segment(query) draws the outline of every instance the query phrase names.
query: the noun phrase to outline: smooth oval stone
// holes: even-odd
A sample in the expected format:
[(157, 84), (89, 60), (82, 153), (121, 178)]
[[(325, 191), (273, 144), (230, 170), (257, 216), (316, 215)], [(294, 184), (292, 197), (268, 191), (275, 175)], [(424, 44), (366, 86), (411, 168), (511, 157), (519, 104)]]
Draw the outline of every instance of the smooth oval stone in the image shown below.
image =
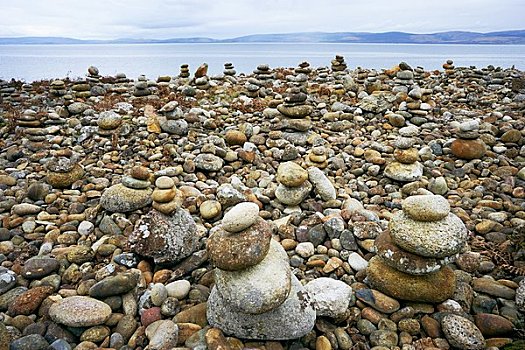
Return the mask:
[(309, 180), (312, 184), (316, 192), (318, 193), (322, 200), (326, 202), (331, 200), (335, 200), (337, 195), (334, 185), (330, 181), (326, 175), (320, 169), (316, 167), (310, 167), (307, 171)]
[(442, 329), (448, 342), (454, 347), (467, 350), (480, 350), (485, 348), (485, 339), (476, 325), (466, 318), (453, 314), (445, 315), (441, 322)]
[[(14, 340), (9, 346), (9, 350), (47, 350), (49, 346), (48, 342), (45, 339), (42, 335), (38, 334), (31, 334)], [(5, 348), (7, 350), (7, 343)], [(4, 341), (4, 339), (1, 340)]]
[(457, 254), (465, 245), (467, 238), (467, 230), (463, 222), (456, 215), (449, 213), (445, 218), (438, 221), (430, 222), (416, 221), (410, 218), (403, 212), (397, 212), (392, 217), (389, 223), (390, 234), (393, 242), (403, 249), (408, 251), (425, 257), (438, 258), (442, 258)]
[(402, 203), (403, 212), (412, 219), (418, 221), (437, 221), (446, 217), (450, 212), (450, 204), (444, 197), (435, 195), (418, 195), (414, 196), (407, 197)]
[(484, 142), (480, 140), (456, 139), (451, 143), (450, 148), (452, 154), (457, 157), (465, 160), (480, 159), (485, 155), (486, 151), (486, 146)]
[(159, 320), (151, 324), (146, 328), (145, 333), (149, 340), (148, 348), (155, 349), (171, 349), (176, 347), (179, 334), (179, 329), (177, 325), (173, 321), (169, 320)]
[(388, 230), (386, 230), (377, 237), (374, 243), (375, 245), (377, 254), (382, 258), (383, 262), (399, 271), (414, 275), (423, 275), (437, 271), (449, 264), (454, 262), (458, 255), (457, 254), (450, 257), (446, 257), (441, 259), (424, 257), (414, 254), (402, 249), (393, 242), (391, 238)]
[(348, 308), (352, 294), (352, 288), (344, 282), (330, 278), (325, 277), (321, 277), (308, 282), (305, 286), (305, 290), (313, 301), (316, 311), (317, 316), (325, 316), (335, 318), (344, 316)]
[(242, 270), (234, 271), (225, 271), (218, 268), (215, 273), (215, 281), (218, 291), (224, 299), (228, 300), (235, 308), (243, 312), (251, 314), (260, 314), (271, 310), (277, 307), (285, 301), (290, 291), (291, 286), (290, 281), (291, 275), (288, 259), (286, 252), (278, 242), (271, 240), (268, 252), (263, 260), (259, 263), (251, 267)]
[(89, 289), (89, 296), (97, 298), (102, 298), (115, 295), (123, 294), (129, 291), (134, 288), (137, 284), (137, 276), (130, 274), (120, 274), (122, 275), (112, 276), (108, 277), (98, 282)]
[(304, 183), (308, 178), (308, 172), (304, 169), (298, 164), (294, 162), (289, 161), (280, 164), (277, 170), (276, 178), (278, 182), (288, 187), (297, 187)]
[(307, 197), (313, 187), (309, 181), (305, 181), (300, 186), (296, 187), (288, 187), (281, 184), (276, 188), (275, 195), (278, 200), (282, 203), (289, 206), (294, 206), (299, 204)]
[(384, 313), (390, 314), (400, 309), (400, 305), (398, 301), (378, 291), (373, 289), (364, 288), (356, 291), (355, 294), (358, 299), (372, 307), (377, 310)]
[(202, 170), (211, 172), (215, 172), (220, 170), (223, 166), (223, 160), (220, 158), (212, 154), (206, 153), (197, 155), (194, 160), (196, 168)]
[(207, 241), (207, 251), (211, 262), (217, 267), (223, 270), (232, 271), (244, 269), (257, 264), (263, 260), (269, 250), (272, 231), (270, 226), (262, 219), (258, 219), (254, 225), (247, 229), (238, 233), (230, 234), (220, 227), (214, 228)]
[(89, 297), (81, 296), (73, 296), (60, 300), (50, 306), (49, 315), (54, 322), (60, 323), (70, 327), (89, 327), (103, 324), (111, 316), (111, 308), (106, 304), (101, 301)]
[(259, 216), (259, 207), (257, 204), (250, 202), (244, 202), (238, 204), (229, 210), (224, 216), (222, 220), (222, 225), (223, 229), (229, 232), (233, 233), (242, 231), (250, 227), (255, 223)]
[(175, 182), (174, 181), (171, 177), (165, 176), (160, 176), (155, 182), (155, 186), (160, 189), (170, 189), (174, 187), (175, 186)]
[(144, 207), (152, 203), (151, 194), (153, 190), (149, 189), (138, 190), (129, 188), (121, 184), (116, 185), (112, 186), (105, 190), (100, 199), (100, 205), (105, 209), (112, 212), (127, 212), (136, 210)]
[(166, 285), (167, 292), (169, 297), (173, 297), (178, 299), (180, 300), (185, 298), (188, 294), (191, 288), (191, 284), (189, 281), (185, 280), (179, 280), (170, 283)]
[(216, 287), (213, 288), (207, 303), (207, 315), (209, 324), (224, 331), (227, 334), (232, 334), (239, 338), (266, 340), (283, 340), (300, 338), (312, 330), (315, 324), (316, 314), (313, 303), (296, 277), (292, 273), (291, 277), (292, 285), (288, 298), (278, 307), (268, 312), (257, 315), (249, 314), (241, 312), (234, 308), (228, 300), (222, 298)]
[(55, 271), (59, 268), (59, 263), (57, 259), (49, 257), (35, 257), (30, 259), (25, 262), (22, 274), (25, 278), (30, 279), (38, 279), (48, 275)]
[(203, 219), (212, 219), (220, 215), (222, 210), (222, 206), (221, 206), (220, 202), (219, 202), (215, 200), (208, 200), (204, 202), (203, 202), (199, 208), (200, 213)]
[(118, 128), (122, 122), (122, 118), (120, 115), (113, 111), (105, 111), (101, 113), (97, 121), (97, 125), (102, 129), (107, 130), (112, 130)]
[(121, 184), (128, 188), (134, 189), (138, 189), (140, 190), (149, 188), (150, 184), (151, 184), (149, 181), (136, 179), (132, 177), (127, 176), (123, 176), (125, 177), (122, 177)]
[(418, 180), (423, 174), (423, 166), (421, 163), (417, 162), (410, 164), (406, 164), (395, 161), (390, 163), (386, 166), (384, 171), (384, 175), (394, 180), (402, 182), (410, 182)]
[(277, 110), (281, 113), (287, 117), (295, 119), (298, 119), (303, 118), (310, 115), (313, 111), (313, 107), (309, 105), (288, 106), (284, 104), (282, 104), (277, 106)]
[(383, 263), (379, 257), (376, 256), (369, 260), (369, 265), (367, 269), (367, 278), (370, 286), (388, 295), (397, 299), (434, 303), (438, 303), (450, 298), (454, 295), (456, 284), (456, 279), (453, 270), (448, 267), (446, 267), (436, 272), (424, 275), (418, 276), (407, 274), (394, 269)]
[(504, 317), (499, 315), (484, 313), (474, 315), (474, 321), (476, 325), (481, 332), (485, 337), (494, 337), (501, 336), (512, 333), (514, 327), (513, 323)]
[(498, 297), (507, 299), (512, 300), (515, 298), (516, 292), (515, 290), (496, 281), (489, 278), (475, 278), (472, 282), (472, 286), (475, 291)]

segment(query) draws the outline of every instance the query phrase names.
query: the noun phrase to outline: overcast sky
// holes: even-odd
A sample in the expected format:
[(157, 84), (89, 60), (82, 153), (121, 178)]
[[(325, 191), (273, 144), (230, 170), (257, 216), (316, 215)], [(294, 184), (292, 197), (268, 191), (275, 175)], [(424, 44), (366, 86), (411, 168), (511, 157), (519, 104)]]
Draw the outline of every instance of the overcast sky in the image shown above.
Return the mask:
[(310, 31), (340, 32), (349, 31), (366, 31), (370, 32), (401, 31), (417, 33), (425, 33), (454, 30), (466, 30), (483, 32), (525, 28), (525, 0), (452, 0), (446, 1), (368, 0), (148, 0), (0, 0), (0, 37), (31, 36), (60, 36), (84, 39), (144, 38), (169, 38), (203, 36), (215, 38), (226, 38), (251, 34), (268, 33), (284, 33)]

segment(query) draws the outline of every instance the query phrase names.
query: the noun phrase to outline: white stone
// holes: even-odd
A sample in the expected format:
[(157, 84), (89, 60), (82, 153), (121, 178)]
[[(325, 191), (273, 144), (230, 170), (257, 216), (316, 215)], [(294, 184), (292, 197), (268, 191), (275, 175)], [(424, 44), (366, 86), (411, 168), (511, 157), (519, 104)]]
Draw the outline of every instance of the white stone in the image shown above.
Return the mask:
[(367, 261), (357, 253), (356, 252), (352, 252), (348, 258), (348, 262), (352, 269), (356, 271), (360, 271), (365, 270), (368, 266), (368, 261)]
[(91, 234), (94, 230), (94, 224), (88, 221), (82, 221), (79, 225), (77, 230), (80, 235), (87, 235)]
[(327, 201), (336, 199), (336, 192), (335, 188), (328, 178), (319, 168), (315, 167), (310, 167), (308, 170), (308, 178), (323, 201)]
[(331, 278), (322, 277), (314, 280), (306, 284), (305, 290), (313, 301), (316, 311), (317, 316), (326, 316), (336, 318), (344, 315), (348, 308), (353, 289), (345, 283)]
[(188, 294), (191, 288), (191, 284), (189, 281), (185, 280), (178, 280), (168, 284), (165, 286), (167, 290), (168, 294), (169, 297), (173, 297), (178, 299), (180, 300), (185, 298)]
[(259, 209), (258, 205), (252, 202), (244, 202), (236, 205), (225, 214), (222, 220), (222, 226), (226, 231), (234, 233), (235, 232), (239, 232), (248, 228), (253, 225), (259, 216)]
[(295, 251), (298, 255), (304, 258), (308, 258), (312, 256), (315, 252), (315, 248), (312, 242), (301, 242), (296, 246)]

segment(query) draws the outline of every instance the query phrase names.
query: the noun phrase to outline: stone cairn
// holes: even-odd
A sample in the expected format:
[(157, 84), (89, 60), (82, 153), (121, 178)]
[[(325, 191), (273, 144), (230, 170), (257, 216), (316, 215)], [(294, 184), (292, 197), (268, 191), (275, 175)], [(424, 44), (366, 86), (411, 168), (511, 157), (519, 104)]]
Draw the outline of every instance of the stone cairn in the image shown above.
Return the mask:
[(336, 55), (334, 59), (331, 62), (331, 68), (333, 72), (342, 72), (346, 70), (347, 69), (347, 65), (345, 61), (343, 56), (339, 55)]
[(104, 136), (109, 136), (113, 134), (115, 130), (119, 128), (122, 123), (122, 118), (119, 114), (114, 111), (105, 111), (101, 112), (97, 120), (98, 130), (98, 134)]
[(387, 177), (396, 181), (407, 182), (417, 181), (423, 174), (424, 166), (417, 160), (419, 159), (418, 150), (414, 147), (415, 141), (416, 143), (415, 137), (419, 132), (419, 128), (413, 125), (401, 128), (399, 131), (400, 137), (395, 141), (394, 160), (385, 167), (384, 174)]
[(121, 213), (133, 211), (142, 208), (151, 204), (152, 200), (151, 196), (152, 192), (150, 188), (151, 184), (149, 180), (150, 176), (150, 172), (147, 168), (140, 166), (136, 166), (131, 169), (129, 176), (123, 176), (120, 184), (114, 185), (105, 190), (100, 199), (101, 206), (108, 211)]
[(215, 283), (207, 303), (207, 316), (209, 324), (231, 335), (241, 338), (264, 340), (281, 340), (299, 338), (312, 330), (315, 322), (316, 314), (313, 303), (299, 281), (291, 272), (286, 251), (279, 243), (273, 240), (271, 226), (259, 216), (259, 208), (255, 203), (243, 202), (235, 206), (225, 214), (221, 225), (211, 230), (207, 245), (207, 251), (211, 262), (216, 266), (215, 275)]
[(445, 71), (445, 74), (450, 76), (455, 75), (455, 67), (453, 61), (454, 60), (447, 60), (442, 66)]
[(58, 80), (53, 80), (50, 85), (50, 94), (53, 96), (58, 97), (66, 95), (67, 93), (65, 82), (62, 80), (56, 79)]
[(25, 109), (21, 116), (16, 119), (16, 123), (17, 129), (23, 130), (23, 135), (33, 142), (40, 142), (46, 139), (45, 135), (40, 135), (42, 130), (43, 122), (43, 116), (35, 111), (31, 109)]
[(137, 81), (134, 85), (133, 95), (136, 97), (141, 97), (150, 95), (151, 93), (150, 89), (148, 87), (148, 83), (146, 78), (144, 75), (140, 75), (137, 80)]
[(176, 101), (170, 101), (162, 107), (159, 111), (161, 115), (157, 117), (160, 127), (163, 131), (168, 133), (182, 136), (188, 134), (188, 122), (184, 118), (184, 114), (182, 110)]
[(188, 79), (190, 76), (189, 65), (187, 64), (183, 64), (180, 66), (180, 70), (179, 77), (184, 79)]
[(322, 169), (326, 168), (328, 166), (327, 155), (327, 151), (325, 147), (321, 145), (317, 146), (314, 146), (308, 154), (305, 161), (308, 166), (313, 166)]
[(301, 87), (293, 87), (288, 89), (284, 99), (284, 103), (277, 106), (277, 109), (280, 113), (279, 118), (281, 122), (281, 129), (289, 129), (300, 132), (307, 132), (311, 127), (311, 121), (310, 116), (313, 111), (313, 106), (305, 104), (308, 96)]
[(414, 75), (413, 70), (406, 62), (402, 62), (398, 65), (399, 69), (396, 73), (394, 80), (394, 86), (391, 92), (397, 93), (401, 92), (404, 93), (408, 93), (410, 88), (414, 83)]
[(479, 122), (476, 120), (470, 120), (459, 124), (458, 130), (456, 133), (457, 138), (450, 144), (451, 153), (458, 158), (467, 160), (480, 159), (485, 155), (486, 149), (486, 145), (479, 137)]
[(156, 179), (155, 184), (155, 188), (152, 193), (153, 208), (166, 215), (170, 215), (182, 206), (183, 197), (180, 191), (176, 189), (175, 182), (171, 177), (165, 176), (161, 176)]
[(455, 290), (455, 276), (453, 270), (445, 265), (455, 261), (459, 254), (465, 247), (467, 240), (467, 229), (461, 220), (450, 211), (449, 203), (444, 197), (436, 195), (417, 195), (406, 198), (402, 203), (403, 210), (394, 214), (389, 223), (388, 229), (379, 235), (375, 241), (377, 255), (370, 260), (367, 275), (368, 281), (371, 286), (393, 297), (404, 300), (437, 303), (441, 302), (452, 297)]
[(65, 149), (56, 151), (51, 159), (46, 163), (47, 173), (47, 180), (48, 184), (55, 188), (66, 188), (71, 186), (75, 182), (81, 179), (84, 175), (84, 170), (78, 161), (78, 155), (74, 154), (71, 150)]
[(310, 68), (310, 63), (306, 61), (304, 61), (300, 63), (297, 68), (294, 69), (295, 73), (298, 74), (304, 74), (309, 75), (312, 71), (311, 66)]
[(91, 91), (90, 93), (91, 86), (87, 80), (76, 80), (71, 87), (71, 89), (73, 93), (76, 98), (87, 98), (91, 96)]
[(274, 79), (274, 76), (268, 64), (262, 64), (257, 66), (253, 72), (253, 76), (248, 79), (245, 85), (247, 91), (246, 95), (253, 98), (258, 97), (265, 97), (268, 93), (265, 88), (266, 83), (267, 83)]
[(198, 67), (194, 75), (193, 84), (196, 88), (203, 90), (207, 90), (210, 86), (209, 82), (209, 78), (207, 74), (208, 72), (208, 65), (207, 63), (203, 63), (202, 65)]
[(230, 62), (228, 62), (224, 64), (224, 68), (223, 73), (225, 76), (235, 76), (236, 74), (236, 69), (235, 71), (233, 64)]
[(276, 177), (279, 184), (275, 191), (276, 198), (282, 203), (288, 206), (298, 206), (308, 195), (313, 187), (308, 178), (309, 177), (308, 172), (298, 164), (290, 161), (279, 164)]
[(96, 85), (100, 83), (101, 76), (99, 74), (99, 70), (98, 68), (94, 66), (89, 66), (88, 69), (87, 81), (92, 85)]

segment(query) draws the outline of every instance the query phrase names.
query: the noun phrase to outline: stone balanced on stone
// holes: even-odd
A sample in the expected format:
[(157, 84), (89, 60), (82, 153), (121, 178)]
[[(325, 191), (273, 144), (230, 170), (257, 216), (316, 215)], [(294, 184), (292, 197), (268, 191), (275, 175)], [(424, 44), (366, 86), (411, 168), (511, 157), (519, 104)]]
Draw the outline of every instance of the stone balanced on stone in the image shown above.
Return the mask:
[(134, 85), (133, 94), (136, 97), (140, 97), (147, 96), (151, 94), (151, 90), (148, 87), (148, 83), (146, 78), (144, 75), (140, 75)]
[(479, 122), (476, 120), (470, 120), (459, 124), (459, 130), (457, 133), (458, 138), (451, 143), (450, 148), (453, 155), (459, 158), (467, 160), (480, 159), (485, 155), (486, 149), (486, 145), (479, 137)]
[(230, 62), (228, 62), (224, 64), (224, 67), (223, 74), (227, 76), (234, 76), (236, 73), (236, 69), (235, 71), (233, 64)]
[(295, 206), (300, 204), (308, 195), (312, 189), (312, 185), (308, 179), (308, 172), (295, 162), (289, 161), (280, 164), (277, 170), (277, 181), (280, 183), (275, 191), (276, 198), (282, 203), (289, 206)]
[(401, 128), (399, 131), (400, 136), (395, 142), (394, 161), (388, 164), (385, 168), (384, 173), (387, 177), (397, 181), (408, 182), (417, 181), (423, 174), (423, 165), (417, 160), (419, 159), (418, 150), (414, 147), (415, 141), (415, 136), (419, 133), (419, 129), (415, 125)]
[(284, 129), (289, 129), (300, 132), (306, 132), (312, 127), (310, 116), (313, 111), (313, 106), (306, 104), (308, 96), (300, 87), (293, 87), (288, 89), (288, 91), (284, 99), (284, 103), (277, 106), (277, 110), (282, 114), (279, 117), (282, 123), (281, 128)]
[(170, 177), (166, 176), (161, 176), (155, 180), (155, 185), (156, 187), (153, 191), (152, 196), (153, 204), (153, 208), (164, 214), (169, 215), (173, 213), (182, 206), (183, 197), (181, 192), (176, 189), (174, 180)]
[(340, 55), (336, 55), (334, 59), (331, 62), (331, 68), (333, 72), (342, 72), (346, 70), (347, 69), (347, 65), (345, 62), (344, 57)]
[(107, 111), (101, 112), (97, 120), (98, 129), (97, 131), (99, 135), (105, 136), (109, 136), (113, 134), (115, 130), (119, 128), (122, 123), (122, 118), (117, 112), (110, 110), (112, 111)]
[(185, 79), (186, 79), (190, 77), (189, 65), (187, 64), (183, 64), (180, 66), (180, 70), (179, 77)]
[(209, 324), (239, 338), (266, 340), (281, 340), (299, 338), (312, 330), (315, 322), (316, 312), (313, 303), (299, 281), (291, 272), (286, 251), (280, 244), (272, 239), (272, 227), (259, 216), (259, 208), (255, 203), (243, 202), (235, 206), (225, 214), (221, 225), (213, 228), (207, 243), (207, 251), (211, 262), (216, 266), (215, 275), (215, 283), (207, 303), (207, 316)]
[(152, 203), (151, 195), (153, 191), (149, 188), (151, 184), (149, 180), (150, 174), (149, 169), (139, 166), (131, 168), (130, 176), (126, 176), (122, 177), (121, 183), (112, 186), (105, 190), (100, 199), (100, 205), (105, 209), (112, 212), (120, 212), (118, 213), (133, 211), (144, 207)]
[(71, 186), (75, 182), (79, 180), (84, 176), (85, 172), (82, 166), (78, 162), (77, 157), (69, 150), (61, 150), (56, 152), (54, 157), (49, 160), (46, 164), (47, 171), (47, 180), (48, 184), (55, 188), (66, 188)]
[(409, 197), (402, 202), (403, 210), (394, 214), (389, 223), (389, 229), (376, 238), (375, 244), (378, 254), (370, 260), (367, 275), (368, 281), (372, 287), (393, 297), (403, 300), (436, 303), (441, 302), (452, 297), (455, 290), (455, 276), (453, 270), (445, 265), (454, 262), (467, 241), (467, 229), (461, 220), (450, 211), (449, 203), (444, 197), (435, 195), (418, 195)]

